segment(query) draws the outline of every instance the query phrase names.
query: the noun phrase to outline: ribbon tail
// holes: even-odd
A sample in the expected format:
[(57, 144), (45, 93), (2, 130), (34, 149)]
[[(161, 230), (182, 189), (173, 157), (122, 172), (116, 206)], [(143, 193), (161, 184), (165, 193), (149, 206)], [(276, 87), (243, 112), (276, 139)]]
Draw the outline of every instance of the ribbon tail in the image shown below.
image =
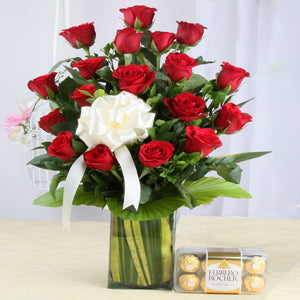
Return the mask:
[(123, 209), (133, 205), (137, 211), (138, 210), (141, 192), (141, 188), (139, 179), (137, 171), (132, 157), (130, 152), (126, 146), (122, 145), (114, 151), (116, 159), (117, 159), (121, 167), (124, 179), (124, 198)]
[(63, 221), (63, 228), (66, 229), (70, 230), (71, 212), (73, 200), (79, 185), (84, 174), (86, 168), (86, 164), (84, 160), (83, 155), (79, 156), (81, 157), (78, 157), (71, 167), (67, 176), (64, 188), (63, 201), (62, 219)]

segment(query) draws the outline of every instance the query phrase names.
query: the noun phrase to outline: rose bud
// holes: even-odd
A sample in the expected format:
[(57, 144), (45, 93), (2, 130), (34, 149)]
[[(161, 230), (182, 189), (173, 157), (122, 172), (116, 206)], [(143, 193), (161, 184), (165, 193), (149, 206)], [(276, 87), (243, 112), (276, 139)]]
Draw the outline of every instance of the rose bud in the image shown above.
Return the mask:
[(104, 57), (97, 57), (95, 58), (90, 58), (76, 62), (71, 64), (71, 67), (76, 68), (78, 68), (80, 74), (83, 78), (88, 79), (97, 78), (99, 77), (96, 72), (98, 70), (101, 68), (102, 68), (104, 60), (105, 60)]
[(207, 28), (201, 25), (196, 23), (196, 24), (184, 22), (176, 22), (178, 23), (178, 27), (176, 35), (176, 39), (178, 43), (187, 45), (192, 46), (194, 45), (200, 41), (204, 33), (204, 29), (208, 29)]
[(139, 29), (144, 29), (152, 25), (152, 23), (155, 11), (157, 11), (157, 9), (144, 6), (145, 5), (139, 5), (131, 7), (124, 9), (120, 9), (120, 12), (122, 12), (124, 16), (124, 21), (127, 26)]
[(57, 157), (62, 160), (67, 162), (71, 160), (70, 159), (76, 155), (76, 152), (73, 150), (72, 145), (72, 133), (65, 131), (61, 131), (48, 147), (48, 155)]
[(222, 65), (222, 69), (218, 76), (217, 81), (218, 86), (223, 89), (224, 88), (230, 85), (231, 85), (230, 93), (236, 90), (240, 85), (242, 81), (245, 77), (250, 77), (250, 75), (248, 72), (241, 68), (236, 67), (224, 61)]
[(85, 101), (89, 98), (90, 98), (89, 96), (81, 92), (81, 91), (85, 91), (91, 94), (93, 96), (96, 91), (96, 85), (84, 85), (75, 89), (73, 93), (70, 96), (73, 100), (77, 102), (80, 107), (87, 106), (91, 106), (91, 103)]
[(120, 89), (131, 93), (137, 95), (135, 94), (143, 93), (147, 87), (153, 83), (155, 79), (155, 72), (150, 72), (150, 67), (146, 65), (136, 65), (132, 64), (127, 66), (122, 65), (117, 68), (112, 74), (115, 79), (119, 85)]
[(50, 90), (55, 94), (57, 93), (58, 89), (57, 90), (57, 86), (55, 83), (55, 77), (57, 73), (56, 72), (52, 72), (52, 73), (41, 76), (34, 79), (28, 82), (28, 88), (32, 91), (39, 95), (41, 97), (45, 99), (50, 97), (52, 95), (49, 95), (48, 90)]
[(149, 32), (151, 37), (150, 43), (151, 47), (152, 50), (158, 53), (160, 53), (164, 51), (168, 51), (170, 46), (172, 45), (175, 39), (175, 34), (173, 33), (158, 31), (154, 32)]
[(94, 44), (95, 37), (96, 35), (94, 26), (94, 22), (90, 23), (87, 23), (72, 27), (68, 29), (64, 29), (60, 34), (62, 36), (76, 49), (85, 47), (89, 47)]
[(84, 158), (85, 161), (88, 167), (105, 172), (110, 171), (112, 167), (115, 163), (115, 159), (114, 156), (109, 147), (103, 144), (100, 144), (91, 150), (87, 151), (83, 154)]
[(185, 92), (176, 96), (174, 99), (166, 98), (163, 100), (164, 104), (168, 107), (172, 116), (181, 120), (187, 121), (189, 122), (193, 120), (202, 118), (204, 116), (203, 112), (206, 106), (206, 104), (204, 100), (199, 96), (197, 96), (189, 92)]
[(241, 130), (244, 126), (248, 122), (252, 121), (252, 116), (248, 114), (244, 113), (241, 112), (238, 106), (232, 103), (227, 103), (222, 106), (222, 107), (218, 114), (216, 119), (214, 123), (215, 126), (218, 127), (218, 131), (222, 131), (226, 129), (226, 134), (230, 134), (237, 131)]
[(164, 141), (157, 141), (155, 140), (141, 146), (138, 154), (138, 158), (141, 163), (146, 167), (150, 168), (154, 168), (162, 165), (168, 161), (172, 156), (174, 151), (175, 150), (173, 145), (168, 142)]
[(39, 122), (39, 127), (45, 131), (49, 133), (54, 133), (54, 131), (52, 128), (52, 126), (57, 124), (60, 123), (65, 122), (67, 121), (65, 117), (60, 113), (60, 108), (57, 108), (53, 110), (53, 111), (46, 115), (40, 118)]
[(209, 154), (218, 147), (222, 147), (222, 143), (213, 129), (209, 128), (200, 128), (196, 126), (192, 126), (190, 125), (186, 127), (187, 139), (184, 146), (184, 151), (187, 153), (197, 152), (201, 152), (203, 153), (202, 158), (206, 157)]
[(170, 79), (175, 82), (179, 81), (185, 78), (187, 80), (191, 77), (192, 73), (192, 68), (198, 65), (197, 61), (194, 59), (185, 54), (179, 53), (170, 53), (167, 57), (164, 64), (165, 70)]
[(142, 36), (145, 33), (136, 33), (136, 30), (132, 28), (124, 28), (126, 29), (118, 30), (114, 41), (115, 42), (113, 42), (119, 52), (123, 54), (131, 53), (135, 53), (139, 50)]

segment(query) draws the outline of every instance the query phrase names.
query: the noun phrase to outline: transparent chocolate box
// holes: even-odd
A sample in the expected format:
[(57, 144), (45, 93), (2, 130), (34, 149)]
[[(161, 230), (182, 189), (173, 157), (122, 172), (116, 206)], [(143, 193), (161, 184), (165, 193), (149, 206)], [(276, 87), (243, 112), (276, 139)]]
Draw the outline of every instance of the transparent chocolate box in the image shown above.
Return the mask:
[(258, 248), (180, 248), (176, 250), (174, 276), (174, 288), (175, 292), (184, 293), (209, 293), (232, 294), (261, 294), (266, 284), (266, 274), (268, 259), (264, 251)]

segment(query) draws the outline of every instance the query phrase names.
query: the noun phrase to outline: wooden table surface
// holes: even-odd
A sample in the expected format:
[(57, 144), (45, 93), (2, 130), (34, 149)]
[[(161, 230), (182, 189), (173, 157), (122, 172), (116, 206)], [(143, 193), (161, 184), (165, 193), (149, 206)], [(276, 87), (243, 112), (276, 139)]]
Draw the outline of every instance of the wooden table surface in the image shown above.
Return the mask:
[(35, 221), (0, 220), (0, 300), (74, 300), (155, 299), (159, 300), (170, 299), (208, 299), (213, 300), (218, 299), (236, 300), (241, 299), (300, 300), (300, 220), (241, 218), (189, 216), (181, 216), (177, 226), (176, 247), (227, 247), (250, 248), (261, 248), (269, 255), (269, 261), (266, 287), (261, 295), (246, 295), (180, 294), (173, 291), (145, 290), (113, 290), (106, 287), (107, 281), (109, 238), (109, 222), (73, 222), (71, 233), (62, 230), (61, 222)]

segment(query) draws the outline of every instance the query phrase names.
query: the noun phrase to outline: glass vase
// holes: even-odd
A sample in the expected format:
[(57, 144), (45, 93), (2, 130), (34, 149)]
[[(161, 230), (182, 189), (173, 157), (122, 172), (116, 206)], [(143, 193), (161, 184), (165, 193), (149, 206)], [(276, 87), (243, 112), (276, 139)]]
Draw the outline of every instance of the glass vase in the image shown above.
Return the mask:
[(125, 220), (113, 214), (111, 220), (110, 243), (110, 256), (108, 286), (110, 288), (156, 289), (172, 289), (172, 281), (174, 254), (175, 220), (175, 215), (171, 214), (170, 216), (155, 220), (139, 221)]

